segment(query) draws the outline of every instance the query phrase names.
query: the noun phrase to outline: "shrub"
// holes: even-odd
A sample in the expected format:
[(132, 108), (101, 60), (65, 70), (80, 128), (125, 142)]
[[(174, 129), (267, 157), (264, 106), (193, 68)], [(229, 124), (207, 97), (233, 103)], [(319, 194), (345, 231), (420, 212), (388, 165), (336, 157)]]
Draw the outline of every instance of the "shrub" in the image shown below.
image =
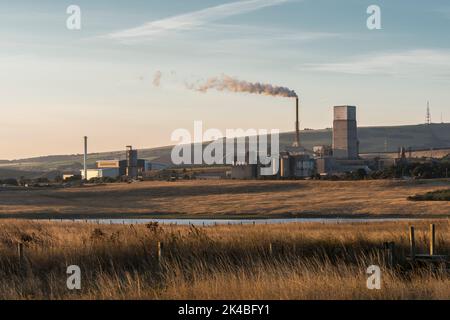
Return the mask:
[(429, 192), (425, 194), (417, 195), (408, 197), (408, 200), (413, 201), (450, 201), (450, 189), (445, 189), (447, 190), (439, 190), (431, 192)]
[(0, 180), (0, 184), (4, 185), (17, 186), (19, 185), (18, 181), (15, 179), (10, 178), (8, 179)]

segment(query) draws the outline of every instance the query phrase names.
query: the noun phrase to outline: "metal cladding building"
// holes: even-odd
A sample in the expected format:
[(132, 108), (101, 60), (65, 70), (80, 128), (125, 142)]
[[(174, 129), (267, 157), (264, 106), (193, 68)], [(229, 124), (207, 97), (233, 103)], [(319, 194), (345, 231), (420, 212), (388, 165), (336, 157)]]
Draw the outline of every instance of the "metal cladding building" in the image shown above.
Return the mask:
[(309, 155), (303, 151), (297, 153), (287, 151), (280, 153), (280, 165), (279, 178), (306, 178), (310, 177), (314, 174), (315, 170), (315, 160)]
[(118, 175), (116, 176), (125, 176), (126, 174), (127, 161), (125, 160), (99, 160), (101, 161), (97, 161), (97, 168), (99, 169), (103, 169), (114, 168), (118, 170)]
[(357, 133), (356, 108), (355, 106), (335, 106), (334, 109), (333, 136), (333, 157), (337, 159), (358, 159), (359, 155), (359, 145)]
[[(149, 161), (142, 159), (138, 159), (138, 151), (127, 145), (126, 156), (126, 160), (113, 159), (107, 160), (101, 160), (96, 162), (96, 169), (91, 169), (81, 170), (83, 180), (89, 180), (93, 178), (113, 178), (126, 177), (131, 179), (135, 179), (144, 176), (144, 174), (152, 170), (152, 166)], [(87, 153), (85, 153), (85, 160), (87, 157)]]

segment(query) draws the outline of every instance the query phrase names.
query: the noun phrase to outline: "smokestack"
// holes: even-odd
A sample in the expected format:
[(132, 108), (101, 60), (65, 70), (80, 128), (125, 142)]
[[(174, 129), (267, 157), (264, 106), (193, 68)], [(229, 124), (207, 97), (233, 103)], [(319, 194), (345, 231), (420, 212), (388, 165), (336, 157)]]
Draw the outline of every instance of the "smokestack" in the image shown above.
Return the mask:
[(87, 161), (88, 143), (88, 138), (86, 135), (84, 138), (84, 180), (87, 180)]
[(296, 121), (295, 125), (296, 129), (295, 135), (295, 140), (293, 144), (293, 147), (300, 147), (300, 131), (299, 114), (299, 99), (300, 98), (296, 97)]

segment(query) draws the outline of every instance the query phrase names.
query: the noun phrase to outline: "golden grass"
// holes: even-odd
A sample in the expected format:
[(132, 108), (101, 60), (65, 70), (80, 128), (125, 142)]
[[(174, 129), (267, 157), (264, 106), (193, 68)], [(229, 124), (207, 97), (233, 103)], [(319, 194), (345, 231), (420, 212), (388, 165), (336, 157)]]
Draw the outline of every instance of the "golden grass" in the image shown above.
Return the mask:
[(450, 217), (450, 201), (426, 202), (412, 202), (407, 200), (408, 196), (424, 193), (449, 186), (449, 180), (413, 181), (273, 181), (242, 181), (222, 180), (222, 181), (145, 182), (132, 184), (115, 184), (100, 186), (52, 190), (0, 191), (0, 217), (23, 217), (27, 218), (44, 217), (99, 217), (112, 218), (117, 217), (188, 216), (256, 216), (260, 217), (279, 216), (360, 216), (364, 215), (383, 216), (395, 216)]
[[(273, 225), (220, 226), (200, 228), (183, 226), (108, 225), (2, 220), (0, 226), (0, 298), (5, 299), (450, 299), (450, 277), (443, 267), (411, 266), (405, 259), (408, 249), (407, 222), (388, 222), (355, 224), (320, 224), (316, 223)], [(437, 249), (439, 254), (450, 254), (450, 224), (448, 220), (441, 220), (437, 223)], [(66, 288), (66, 267), (73, 264), (82, 268), (82, 290), (74, 292)], [(366, 289), (366, 268), (373, 263), (382, 266), (382, 290)], [(398, 266), (393, 269), (386, 268), (382, 245), (386, 241), (395, 241)], [(426, 251), (428, 222), (414, 222), (419, 251)], [(20, 267), (17, 255), (17, 242), (24, 242), (26, 261)], [(157, 241), (163, 242), (163, 261), (158, 263), (155, 254)], [(273, 252), (268, 251), (271, 243)]]

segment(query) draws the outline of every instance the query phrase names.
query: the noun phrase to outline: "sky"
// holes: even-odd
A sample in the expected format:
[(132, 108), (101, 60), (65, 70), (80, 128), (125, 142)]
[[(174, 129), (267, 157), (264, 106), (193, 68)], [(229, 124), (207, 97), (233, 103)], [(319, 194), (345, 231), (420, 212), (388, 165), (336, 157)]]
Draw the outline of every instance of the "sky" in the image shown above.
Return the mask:
[[(12, 1), (0, 0), (0, 159), (11, 159), (54, 154), (77, 154), (82, 152), (83, 135), (89, 136), (90, 152), (121, 150), (127, 145), (144, 148), (174, 144), (170, 134), (179, 127), (193, 131), (194, 120), (202, 120), (205, 129), (279, 129), (283, 132), (294, 130), (295, 102), (289, 98), (211, 90), (204, 92), (194, 91), (190, 85), (204, 82), (211, 77), (229, 76), (243, 81), (264, 83), (286, 87), (298, 93), (301, 104), (301, 127), (320, 129), (332, 126), (332, 106), (347, 104), (357, 106), (359, 126), (418, 124), (425, 121), (426, 103), (430, 101), (433, 122), (450, 121), (450, 3), (446, 0), (425, 1), (411, 0), (227, 0), (116, 0), (70, 0)], [(77, 5), (81, 10), (81, 30), (67, 29), (67, 7)], [(369, 30), (366, 22), (370, 15), (366, 10), (372, 4), (381, 8), (381, 30)]]

